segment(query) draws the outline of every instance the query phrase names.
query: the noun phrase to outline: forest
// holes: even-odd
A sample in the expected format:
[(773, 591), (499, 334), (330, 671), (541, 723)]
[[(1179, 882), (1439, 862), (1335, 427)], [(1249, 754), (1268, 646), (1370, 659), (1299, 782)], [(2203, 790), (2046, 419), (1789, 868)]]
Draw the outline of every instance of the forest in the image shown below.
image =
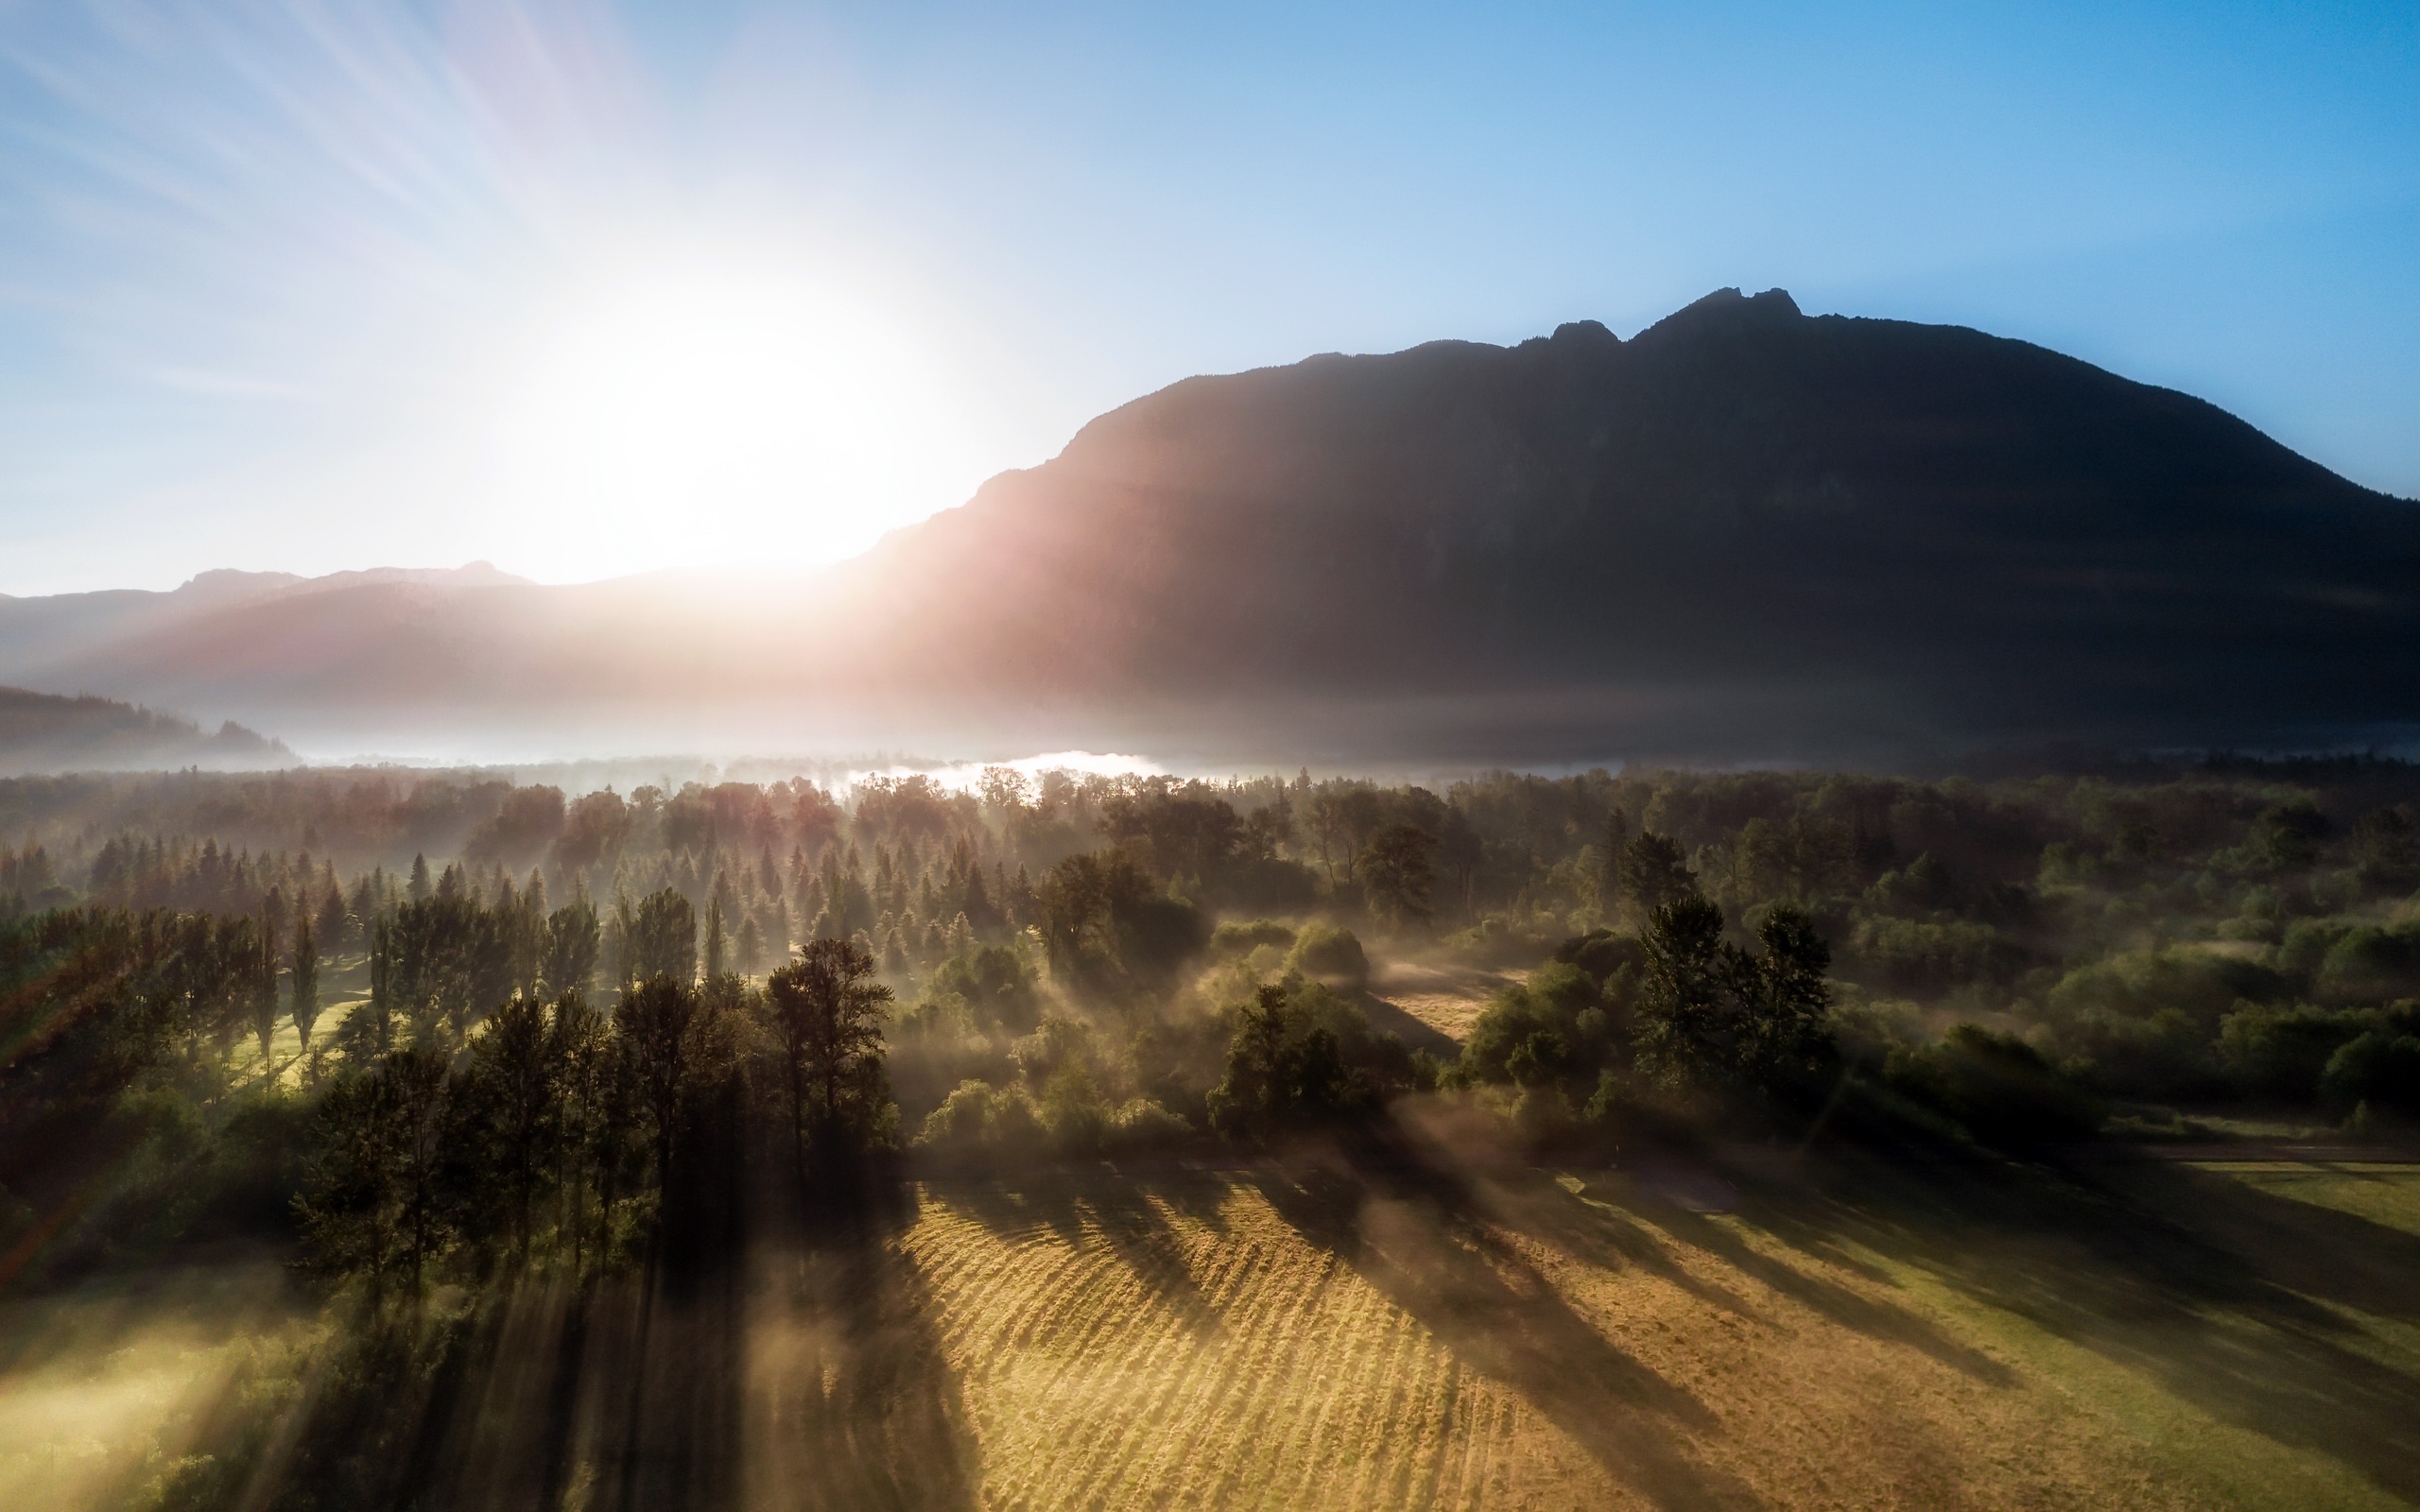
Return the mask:
[(152, 1505), (435, 1505), (463, 1447), (415, 1426), (534, 1283), (575, 1288), (606, 1333), (612, 1299), (712, 1287), (767, 1234), (810, 1247), (891, 1221), (908, 1183), (1110, 1165), (1141, 1170), (1273, 1159), (1310, 1143), (1386, 1172), (1435, 1161), (1623, 1163), (1731, 1144), (1811, 1144), (2034, 1162), (2100, 1140), (2218, 1141), (2291, 1125), (2392, 1143), (2420, 1113), (2420, 767), (2369, 758), (2276, 763), (2218, 755), (2033, 775), (1919, 780), (1814, 772), (1478, 773), (1432, 787), (1305, 774), (1217, 782), (991, 769), (965, 790), (916, 776), (566, 792), (473, 772), (96, 775), (0, 781), (0, 1285), (56, 1288), (235, 1246), (268, 1246), (324, 1311), (324, 1337), (289, 1360), (262, 1362), (176, 1458), (137, 1468)]

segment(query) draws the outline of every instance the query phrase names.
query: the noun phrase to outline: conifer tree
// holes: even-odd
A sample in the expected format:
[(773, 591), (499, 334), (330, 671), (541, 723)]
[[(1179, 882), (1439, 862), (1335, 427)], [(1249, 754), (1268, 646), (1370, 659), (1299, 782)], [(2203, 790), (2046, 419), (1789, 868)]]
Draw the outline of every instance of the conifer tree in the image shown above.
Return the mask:
[(290, 1014), (299, 1035), (302, 1051), (307, 1055), (312, 1028), (319, 1012), (318, 974), (319, 955), (316, 933), (311, 917), (307, 912), (298, 911), (291, 960), (290, 989)]
[(263, 906), (251, 967), (249, 996), (253, 1018), (253, 1027), (260, 1043), (263, 1078), (269, 1076), (271, 1045), (278, 1017), (278, 982), (279, 967), (276, 939), (275, 894)]

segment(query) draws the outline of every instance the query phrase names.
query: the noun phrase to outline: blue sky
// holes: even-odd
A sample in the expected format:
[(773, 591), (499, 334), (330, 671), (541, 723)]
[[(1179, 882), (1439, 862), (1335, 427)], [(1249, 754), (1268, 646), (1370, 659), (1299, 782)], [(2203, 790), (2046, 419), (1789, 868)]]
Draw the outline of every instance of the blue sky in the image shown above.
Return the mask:
[(1626, 334), (1716, 286), (1789, 286), (1806, 310), (1970, 323), (2206, 396), (2362, 484), (2420, 496), (2420, 7), (1525, 7), (675, 5), (0, 4), (0, 593), (165, 585), (221, 564), (306, 572), (483, 558), (551, 581), (677, 566), (779, 568), (837, 556), (965, 494), (989, 472), (1046, 458), (1087, 417), (1182, 376), (1453, 336), (1507, 342), (1587, 316)]

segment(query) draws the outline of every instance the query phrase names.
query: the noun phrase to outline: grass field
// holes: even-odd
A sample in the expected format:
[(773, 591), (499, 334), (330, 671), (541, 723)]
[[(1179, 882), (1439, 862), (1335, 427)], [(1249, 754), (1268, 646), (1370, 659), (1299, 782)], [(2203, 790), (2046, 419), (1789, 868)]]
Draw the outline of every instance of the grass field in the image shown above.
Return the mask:
[[(855, 1246), (761, 1250), (728, 1292), (602, 1299), (567, 1339), (564, 1293), (533, 1288), (496, 1317), (451, 1417), (456, 1495), (432, 1504), (614, 1506), (1193, 1507), (2359, 1507), (2410, 1505), (2420, 1486), (2420, 1168), (2119, 1160), (2065, 1176), (1850, 1162), (1801, 1173), (1778, 1157), (1742, 1152), (1698, 1177), (1737, 1194), (1735, 1211), (1692, 1211), (1657, 1194), (1673, 1184), (1608, 1171), (1500, 1171), (1461, 1177), (1311, 1159), (1259, 1166), (1081, 1170), (923, 1184), (898, 1223)], [(55, 1315), (52, 1332), (82, 1341), (72, 1368), (21, 1312), (0, 1400), (0, 1503), (52, 1506), (104, 1468), (176, 1452), (176, 1435), (243, 1345), (279, 1328), (255, 1275), (213, 1298), (165, 1290)]]
[[(2331, 1333), (2360, 1327), (2283, 1293), (2133, 1298), (2142, 1278), (2060, 1232), (1997, 1232), (1898, 1190), (1889, 1215), (1749, 1176), (1741, 1212), (1703, 1216), (1664, 1205), (1617, 1176), (1564, 1174), (1392, 1194), (1338, 1171), (1126, 1179), (1101, 1176), (1006, 1193), (934, 1188), (898, 1250), (930, 1292), (943, 1357), (963, 1396), (970, 1482), (995, 1506), (2393, 1506), (2413, 1490), (2411, 1355), (2393, 1373)], [(2262, 1391), (2333, 1394), (2352, 1417), (2263, 1420)], [(2213, 1351), (2238, 1363), (2195, 1382)], [(2212, 1286), (2240, 1285), (2212, 1255)], [(2310, 1368), (2353, 1369), (2331, 1383)]]

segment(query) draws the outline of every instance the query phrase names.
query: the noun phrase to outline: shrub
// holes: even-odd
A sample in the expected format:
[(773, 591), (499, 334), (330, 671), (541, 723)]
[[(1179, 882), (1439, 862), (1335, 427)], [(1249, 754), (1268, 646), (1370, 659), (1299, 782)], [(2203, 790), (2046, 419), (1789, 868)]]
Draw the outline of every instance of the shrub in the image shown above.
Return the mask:
[(1370, 968), (1361, 943), (1350, 930), (1338, 926), (1314, 923), (1302, 930), (1286, 962), (1287, 969), (1357, 991), (1366, 988)]
[(2320, 1078), (2321, 1102), (2332, 1112), (2342, 1112), (2360, 1105), (2406, 1115), (2420, 1114), (2420, 1037), (2372, 1029), (2342, 1044), (2328, 1059)]
[(1214, 957), (1222, 961), (1245, 958), (1261, 946), (1271, 946), (1282, 952), (1295, 946), (1297, 932), (1288, 925), (1270, 919), (1261, 919), (1246, 921), (1231, 921), (1220, 924), (1212, 934), (1209, 947)]
[(1954, 1118), (1979, 1142), (2001, 1147), (2024, 1147), (2086, 1138), (2098, 1129), (2104, 1113), (2092, 1094), (2024, 1040), (1968, 1023), (1954, 1027), (1940, 1044), (1917, 1052), (1895, 1051), (1885, 1065), (1885, 1081), (1893, 1091)]
[(2364, 1025), (2357, 1016), (2308, 1006), (2268, 1007), (2243, 1003), (2221, 1021), (2219, 1043), (2221, 1063), (2229, 1078), (2245, 1092), (2308, 1102), (2316, 1093), (2321, 1075), (2338, 1049), (2361, 1033)]
[(1193, 1137), (1194, 1129), (1185, 1120), (1157, 1101), (1147, 1097), (1134, 1097), (1120, 1106), (1110, 1118), (1107, 1132), (1107, 1144), (1117, 1150), (1134, 1152), (1165, 1148), (1181, 1144)]
[(1019, 1033), (1033, 1026), (1041, 1012), (1031, 974), (1022, 957), (1007, 948), (993, 945), (949, 960), (937, 971), (927, 988), (927, 998), (936, 1003), (953, 994), (963, 1002), (976, 1022), (984, 1026), (998, 1025)]
[(1374, 1114), (1378, 1101), (1367, 1077), (1346, 1063), (1337, 1034), (1304, 1005), (1290, 1000), (1287, 987), (1260, 988), (1254, 1003), (1245, 1008), (1229, 1051), (1224, 1077), (1207, 1097), (1212, 1126), (1232, 1139), (1258, 1139), (1289, 1130), (1354, 1122)]
[(916, 1142), (919, 1146), (955, 1159), (1004, 1160), (1029, 1158), (1043, 1149), (1046, 1130), (1031, 1097), (1021, 1085), (998, 1088), (972, 1079), (960, 1083), (926, 1118)]

